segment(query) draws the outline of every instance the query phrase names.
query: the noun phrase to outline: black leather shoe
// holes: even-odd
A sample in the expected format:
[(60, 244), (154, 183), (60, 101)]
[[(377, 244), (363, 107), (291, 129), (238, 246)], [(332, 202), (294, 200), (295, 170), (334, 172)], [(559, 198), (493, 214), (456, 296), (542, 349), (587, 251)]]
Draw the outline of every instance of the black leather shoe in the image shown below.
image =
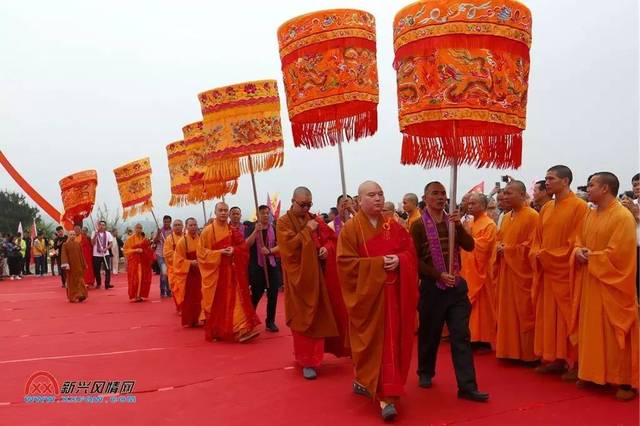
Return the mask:
[(465, 399), (476, 402), (487, 402), (489, 398), (489, 393), (481, 392), (477, 390), (471, 391), (466, 391), (458, 390), (458, 398)]
[(395, 404), (387, 404), (381, 411), (381, 415), (384, 421), (387, 422), (393, 421), (397, 416), (397, 411), (394, 405)]
[(419, 386), (423, 388), (431, 388), (432, 386), (432, 381), (431, 377), (425, 374), (420, 374), (419, 379)]
[(268, 323), (265, 328), (266, 328), (266, 331), (273, 332), (273, 333), (278, 332), (279, 332), (279, 328), (274, 324), (276, 323)]
[(105, 285), (105, 289), (109, 289), (115, 287), (112, 285)]

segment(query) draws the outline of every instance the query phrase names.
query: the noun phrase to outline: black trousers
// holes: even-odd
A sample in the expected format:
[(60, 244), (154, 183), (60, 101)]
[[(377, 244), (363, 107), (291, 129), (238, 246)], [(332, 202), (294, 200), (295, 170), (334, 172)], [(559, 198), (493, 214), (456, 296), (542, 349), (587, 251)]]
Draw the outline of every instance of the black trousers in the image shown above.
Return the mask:
[(96, 282), (96, 287), (101, 287), (101, 269), (105, 269), (105, 287), (110, 285), (110, 267), (105, 266), (105, 259), (108, 265), (110, 265), (110, 256), (101, 257), (95, 256), (93, 258), (93, 266), (94, 274)]
[(252, 301), (254, 308), (255, 309), (266, 291), (267, 295), (267, 311), (266, 324), (270, 324), (275, 322), (275, 318), (278, 295), (278, 290), (281, 284), (281, 278), (280, 267), (277, 263), (276, 267), (268, 266), (269, 276), (269, 288), (267, 288), (265, 278), (264, 269), (256, 265), (252, 267), (250, 265), (249, 273)]
[[(61, 268), (61, 256), (56, 256), (55, 260), (57, 265), (58, 271), (61, 278), (61, 282), (64, 287), (66, 284), (66, 272), (65, 270)], [(52, 266), (52, 271), (53, 269), (53, 264)]]
[(469, 321), (471, 305), (467, 295), (468, 291), (467, 283), (463, 280), (458, 286), (444, 290), (437, 288), (435, 282), (430, 280), (421, 280), (420, 295), (418, 306), (420, 323), (418, 331), (418, 374), (425, 374), (431, 377), (435, 376), (436, 359), (444, 325), (446, 323), (450, 334), (451, 354), (457, 382), (458, 390), (469, 391), (477, 390), (477, 385), (470, 338)]

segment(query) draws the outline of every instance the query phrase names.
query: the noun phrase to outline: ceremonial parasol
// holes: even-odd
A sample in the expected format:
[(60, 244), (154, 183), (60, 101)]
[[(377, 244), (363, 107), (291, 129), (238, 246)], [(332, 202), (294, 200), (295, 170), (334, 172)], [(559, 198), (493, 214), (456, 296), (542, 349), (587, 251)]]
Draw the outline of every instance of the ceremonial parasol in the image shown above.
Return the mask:
[(346, 184), (341, 143), (373, 135), (377, 130), (378, 81), (376, 58), (375, 18), (368, 12), (352, 9), (333, 9), (311, 13), (294, 18), (281, 25), (277, 31), (287, 103), (295, 147), (317, 148), (338, 145), (342, 191), (346, 196)]
[(90, 215), (94, 206), (97, 183), (97, 172), (94, 170), (85, 170), (68, 176), (60, 180), (59, 182), (64, 210), (61, 217), (62, 222), (67, 221), (75, 224), (82, 223), (83, 219)]
[[(455, 208), (458, 165), (472, 164), (478, 167), (517, 168), (521, 165), (522, 133), (525, 127), (531, 40), (531, 14), (528, 8), (514, 0), (503, 0), (498, 4), (484, 0), (427, 0), (414, 3), (402, 9), (394, 18), (394, 43), (400, 129), (403, 134), (401, 164), (417, 164), (427, 168), (451, 165), (450, 212)], [(453, 247), (454, 227), (450, 222), (449, 247)], [(453, 271), (453, 250), (450, 250), (449, 271)]]
[(183, 140), (179, 140), (171, 143), (166, 146), (168, 165), (170, 176), (170, 187), (171, 195), (169, 203), (170, 206), (181, 206), (187, 204), (190, 185), (189, 178), (188, 158), (185, 145)]

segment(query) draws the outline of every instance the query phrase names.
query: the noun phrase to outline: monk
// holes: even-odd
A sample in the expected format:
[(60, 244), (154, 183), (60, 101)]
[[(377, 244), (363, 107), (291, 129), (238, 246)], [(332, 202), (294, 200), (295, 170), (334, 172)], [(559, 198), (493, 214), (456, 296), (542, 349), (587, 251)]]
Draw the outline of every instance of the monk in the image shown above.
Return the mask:
[[(569, 278), (569, 263), (574, 247), (577, 232), (581, 227), (588, 210), (587, 203), (577, 197), (569, 188), (573, 178), (571, 170), (562, 164), (548, 169), (545, 179), (547, 192), (554, 196), (554, 200), (547, 202), (540, 211), (534, 242), (530, 254), (533, 264), (534, 273), (533, 278), (532, 295), (535, 311), (534, 353), (545, 363), (537, 368), (536, 372), (546, 374), (563, 374), (563, 380), (577, 380), (577, 350), (569, 341), (569, 329), (571, 317), (573, 288)], [(567, 371), (569, 361), (573, 365), (570, 371)]]
[(518, 360), (533, 367), (537, 359), (534, 353), (534, 332), (535, 318), (532, 297), (532, 286), (533, 272), (529, 257), (538, 221), (538, 213), (525, 203), (526, 186), (520, 181), (512, 180), (504, 190), (504, 203), (510, 210), (504, 217), (498, 235), (497, 260), (498, 267), (497, 280), (497, 325), (496, 354), (497, 358)]
[(611, 384), (620, 386), (615, 398), (625, 401), (635, 398), (639, 380), (638, 359), (638, 340), (640, 331), (638, 324), (638, 302), (635, 286), (635, 276), (637, 268), (635, 222), (633, 215), (616, 199), (619, 188), (618, 178), (610, 172), (600, 172), (591, 176), (587, 189), (590, 201), (598, 207), (589, 212), (577, 236), (572, 262), (572, 276), (574, 285), (571, 340), (577, 342), (579, 353), (578, 386), (583, 386), (585, 381), (602, 385)]
[[(172, 272), (174, 281), (174, 285), (182, 299), (181, 306), (181, 317), (183, 326), (194, 327), (199, 326), (202, 309), (201, 306), (202, 295), (201, 291), (202, 283), (197, 257), (197, 250), (200, 242), (200, 238), (198, 234), (198, 224), (195, 218), (190, 218), (185, 221), (187, 232), (179, 241), (173, 254), (173, 268)], [(171, 239), (172, 235), (165, 240), (165, 246), (171, 243)]]
[(404, 211), (408, 216), (406, 222), (406, 230), (410, 229), (411, 225), (417, 221), (419, 221), (421, 217), (421, 213), (418, 207), (419, 200), (416, 194), (412, 193), (408, 193), (403, 196), (402, 206)]
[(397, 416), (396, 402), (399, 396), (403, 395), (411, 360), (416, 320), (415, 308), (418, 300), (417, 286), (418, 282), (417, 261), (412, 241), (408, 232), (392, 218), (384, 218), (381, 213), (385, 202), (384, 193), (379, 184), (369, 181), (360, 185), (358, 192), (361, 202), (361, 208), (356, 217), (346, 224), (339, 238), (338, 247), (338, 264), (343, 293), (349, 316), (349, 333), (355, 372), (353, 391), (358, 394), (379, 400), (383, 419), (388, 422)]
[(472, 252), (461, 251), (462, 268), (460, 274), (467, 281), (468, 289), (468, 297), (471, 304), (471, 313), (469, 321), (472, 345), (478, 349), (487, 352), (495, 342), (496, 332), (496, 314), (494, 276), (493, 270), (497, 240), (497, 228), (495, 223), (486, 213), (488, 202), (487, 198), (482, 193), (469, 193), (467, 201), (467, 214), (472, 216), (473, 220), (469, 222), (469, 231), (474, 240), (474, 248)]
[[(77, 240), (76, 230), (69, 232), (67, 241), (63, 244), (61, 252), (61, 267), (65, 270), (67, 279), (66, 283), (68, 300), (72, 303), (78, 303), (84, 301), (87, 297), (87, 290), (84, 281), (84, 273), (87, 266), (83, 253), (81, 245)], [(79, 228), (77, 225), (75, 228)]]
[(143, 234), (143, 229), (141, 224), (137, 223), (134, 228), (134, 234), (129, 237), (125, 242), (123, 249), (125, 255), (127, 259), (127, 269), (128, 289), (129, 299), (134, 302), (140, 302), (149, 297), (150, 288), (152, 276), (152, 270), (151, 266), (154, 258), (154, 253), (149, 242)]
[(304, 378), (310, 380), (315, 379), (325, 351), (339, 356), (349, 356), (349, 349), (346, 336), (347, 322), (347, 315), (337, 276), (336, 255), (337, 240), (334, 232), (317, 216), (312, 216), (309, 211), (313, 204), (311, 191), (304, 187), (297, 187), (293, 193), (291, 209), (279, 218), (276, 228), (277, 236), (284, 276), (286, 323), (292, 331), (295, 359), (302, 368)]
[(246, 342), (258, 336), (260, 332), (256, 329), (260, 322), (253, 307), (249, 291), (248, 276), (248, 250), (243, 235), (236, 229), (228, 225), (229, 208), (226, 203), (220, 202), (215, 205), (215, 219), (205, 227), (201, 234), (197, 250), (197, 263), (200, 270), (202, 285), (202, 314), (205, 320), (205, 340), (210, 341), (217, 340), (235, 342)]
[(83, 230), (81, 226), (77, 225), (73, 227), (76, 240), (80, 245), (86, 266), (83, 275), (83, 281), (86, 286), (93, 286), (95, 279), (93, 269), (93, 247), (91, 241), (91, 239), (88, 234), (88, 229)]
[(354, 202), (352, 197), (348, 195), (342, 195), (337, 197), (337, 201), (336, 203), (338, 211), (338, 215), (328, 225), (338, 236), (341, 232), (342, 226), (355, 214), (354, 205), (353, 207)]
[(177, 293), (178, 291), (174, 274), (174, 255), (178, 242), (183, 236), (183, 222), (177, 218), (172, 224), (172, 232), (166, 239), (163, 246), (163, 255), (167, 268), (167, 272), (170, 290), (173, 297), (177, 312), (180, 313), (181, 305), (184, 299), (184, 293)]

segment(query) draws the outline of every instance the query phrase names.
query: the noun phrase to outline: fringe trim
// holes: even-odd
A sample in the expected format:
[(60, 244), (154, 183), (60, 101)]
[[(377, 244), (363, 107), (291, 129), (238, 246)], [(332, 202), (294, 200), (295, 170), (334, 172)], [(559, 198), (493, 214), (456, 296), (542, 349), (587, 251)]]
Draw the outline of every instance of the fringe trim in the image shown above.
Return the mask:
[(153, 208), (153, 204), (151, 198), (150, 198), (143, 202), (143, 203), (128, 207), (123, 208), (123, 219), (128, 219), (140, 214), (142, 214), (151, 211)]
[[(264, 172), (274, 168), (282, 167), (284, 163), (284, 151), (282, 147), (275, 150), (267, 152), (262, 152), (250, 155), (254, 172)], [(242, 174), (246, 174), (250, 173), (249, 160), (249, 155), (240, 158), (240, 169)]]
[(284, 151), (283, 147), (279, 147), (266, 152), (249, 153), (245, 151), (241, 156), (234, 156), (224, 159), (219, 159), (210, 161), (205, 173), (205, 182), (211, 182), (215, 183), (232, 181), (238, 179), (241, 175), (250, 173), (249, 158), (250, 156), (254, 172), (263, 172), (275, 168), (282, 167), (284, 163)]
[(204, 187), (202, 183), (198, 183), (200, 184), (192, 185), (186, 197), (188, 204), (193, 204), (198, 203), (206, 199), (204, 192)]
[(238, 180), (231, 180), (233, 181), (221, 182), (205, 182), (204, 192), (206, 195), (206, 199), (221, 198), (228, 194), (236, 194), (238, 187)]
[(176, 206), (181, 207), (186, 205), (188, 201), (188, 194), (172, 194), (169, 202), (169, 206)]
[(378, 126), (377, 111), (375, 107), (371, 109), (354, 115), (338, 118), (334, 120), (319, 122), (302, 123), (292, 122), (292, 130), (294, 141), (294, 145), (297, 147), (303, 146), (309, 149), (314, 148), (323, 148), (327, 146), (333, 146), (340, 142), (351, 141), (374, 135), (377, 131)]
[(465, 164), (471, 164), (477, 167), (489, 167), (501, 169), (517, 169), (521, 166), (522, 146), (522, 131), (517, 133), (498, 135), (447, 137), (435, 137), (415, 136), (404, 134), (402, 147), (401, 164), (414, 164), (429, 168), (450, 166), (454, 163), (458, 165)]

